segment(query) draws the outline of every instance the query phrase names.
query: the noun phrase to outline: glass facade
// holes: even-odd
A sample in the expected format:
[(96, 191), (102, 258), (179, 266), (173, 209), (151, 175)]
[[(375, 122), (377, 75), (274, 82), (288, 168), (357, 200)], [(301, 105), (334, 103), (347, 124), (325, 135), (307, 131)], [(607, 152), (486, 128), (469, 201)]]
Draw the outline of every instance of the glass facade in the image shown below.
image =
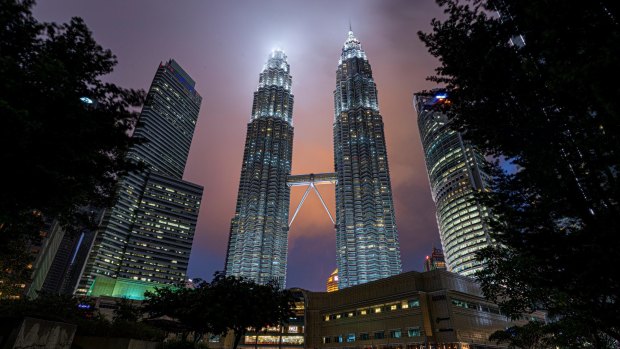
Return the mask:
[(334, 98), (335, 105), (334, 134), (334, 148), (335, 170), (337, 174), (336, 195), (336, 223), (337, 263), (340, 289), (395, 275), (401, 272), (400, 250), (394, 213), (394, 209), (382, 117), (379, 112), (377, 92), (370, 65), (360, 43), (355, 37), (352, 31), (349, 31), (338, 65)]
[(133, 136), (142, 137), (146, 142), (136, 145), (129, 151), (128, 156), (147, 165), (147, 170), (128, 174), (119, 180), (116, 205), (106, 209), (92, 247), (76, 293), (86, 294), (97, 276), (119, 277), (142, 281), (169, 284), (184, 283), (203, 187), (181, 180), (187, 158), (202, 99), (195, 89), (195, 81), (173, 60), (159, 65), (148, 94)]
[(449, 270), (469, 277), (482, 268), (481, 264), (475, 260), (475, 252), (485, 247), (490, 243), (490, 239), (484, 217), (489, 213), (479, 202), (475, 195), (477, 191), (488, 190), (490, 178), (484, 170), (485, 159), (472, 145), (465, 141), (460, 133), (450, 128), (448, 118), (438, 106), (446, 107), (450, 104), (445, 92), (439, 90), (429, 94), (416, 94), (413, 99), (418, 116), (418, 123), (431, 189), (432, 196), (437, 208), (437, 219), (442, 245)]
[(286, 284), (287, 257), (288, 247), (288, 225), (290, 194), (287, 179), (291, 172), (293, 137), (292, 115), (293, 107), (293, 96), (290, 91), (292, 79), (289, 73), (290, 68), (285, 53), (278, 50), (272, 52), (259, 77), (259, 86), (254, 95), (251, 120), (248, 125), (235, 214), (232, 219), (225, 267), (227, 275), (241, 276), (262, 284), (274, 281), (283, 289)]

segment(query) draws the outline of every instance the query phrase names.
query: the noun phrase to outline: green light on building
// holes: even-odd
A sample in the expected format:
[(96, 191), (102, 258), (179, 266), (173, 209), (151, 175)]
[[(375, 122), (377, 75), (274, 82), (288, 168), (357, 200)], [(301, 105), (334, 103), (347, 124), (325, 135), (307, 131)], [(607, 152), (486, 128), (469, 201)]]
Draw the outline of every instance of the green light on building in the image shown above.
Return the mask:
[(121, 278), (112, 278), (104, 276), (97, 276), (87, 294), (89, 296), (95, 297), (106, 296), (118, 298), (125, 298), (135, 300), (144, 300), (144, 292), (149, 291), (154, 292), (156, 288), (161, 288), (165, 287), (169, 288), (174, 286), (159, 283)]

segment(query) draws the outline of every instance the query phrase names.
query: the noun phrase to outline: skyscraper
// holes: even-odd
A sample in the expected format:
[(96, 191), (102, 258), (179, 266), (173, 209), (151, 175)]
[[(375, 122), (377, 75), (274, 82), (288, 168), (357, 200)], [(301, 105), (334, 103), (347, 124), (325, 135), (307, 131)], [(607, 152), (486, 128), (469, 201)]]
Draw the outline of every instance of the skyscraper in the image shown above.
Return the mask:
[(444, 256), (442, 250), (433, 247), (433, 250), (430, 256), (426, 256), (424, 267), (424, 271), (429, 271), (439, 269), (446, 269), (446, 265)]
[(327, 280), (326, 283), (326, 291), (329, 292), (333, 292), (338, 290), (339, 289), (338, 284), (338, 269), (335, 269), (330, 275)]
[(290, 193), (287, 181), (291, 168), (293, 137), (292, 115), (293, 109), (293, 96), (291, 92), (291, 82), (290, 69), (285, 53), (278, 50), (272, 52), (259, 77), (259, 86), (254, 95), (251, 120), (248, 125), (235, 214), (232, 218), (225, 269), (227, 275), (241, 276), (263, 284), (274, 280), (283, 288), (286, 283), (288, 239), (288, 224)]
[(336, 195), (336, 219), (337, 265), (339, 273), (339, 289), (391, 276), (401, 272), (401, 263), (398, 236), (395, 220), (383, 122), (379, 112), (377, 92), (370, 65), (360, 43), (350, 30), (338, 64), (335, 92), (334, 147), (335, 169), (337, 174)]
[(490, 177), (484, 171), (485, 159), (471, 144), (464, 140), (461, 134), (450, 127), (448, 118), (439, 106), (449, 107), (449, 100), (445, 91), (435, 90), (432, 94), (420, 93), (414, 95), (414, 105), (418, 115), (418, 123), (431, 189), (432, 196), (437, 208), (436, 214), (441, 240), (448, 266), (450, 271), (464, 275), (472, 275), (483, 266), (475, 260), (475, 252), (485, 247), (490, 243), (490, 239), (484, 217), (488, 212), (475, 196), (475, 192), (488, 189)]
[(90, 291), (97, 279), (118, 278), (164, 284), (184, 283), (203, 187), (181, 180), (184, 170), (202, 99), (195, 89), (195, 82), (173, 59), (159, 65), (145, 101), (134, 136), (142, 137), (146, 142), (136, 145), (129, 151), (128, 156), (147, 165), (147, 171), (131, 173), (119, 180), (117, 201), (115, 205), (107, 209), (91, 250), (77, 293), (85, 294)]

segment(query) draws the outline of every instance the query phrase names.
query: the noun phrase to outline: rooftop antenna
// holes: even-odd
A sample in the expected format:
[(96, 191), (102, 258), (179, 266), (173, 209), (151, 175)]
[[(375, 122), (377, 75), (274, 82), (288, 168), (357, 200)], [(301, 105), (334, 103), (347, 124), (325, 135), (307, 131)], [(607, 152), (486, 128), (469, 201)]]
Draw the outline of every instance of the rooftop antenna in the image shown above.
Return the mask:
[(352, 29), (351, 20), (349, 17), (349, 31), (352, 32)]

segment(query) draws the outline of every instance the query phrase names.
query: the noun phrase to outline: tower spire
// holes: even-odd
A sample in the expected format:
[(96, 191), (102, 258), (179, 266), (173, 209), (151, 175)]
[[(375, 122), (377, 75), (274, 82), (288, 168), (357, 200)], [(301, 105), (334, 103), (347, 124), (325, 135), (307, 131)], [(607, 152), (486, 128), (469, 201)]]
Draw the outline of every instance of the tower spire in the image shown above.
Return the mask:
[(352, 32), (352, 29), (351, 20), (349, 17), (349, 31)]

